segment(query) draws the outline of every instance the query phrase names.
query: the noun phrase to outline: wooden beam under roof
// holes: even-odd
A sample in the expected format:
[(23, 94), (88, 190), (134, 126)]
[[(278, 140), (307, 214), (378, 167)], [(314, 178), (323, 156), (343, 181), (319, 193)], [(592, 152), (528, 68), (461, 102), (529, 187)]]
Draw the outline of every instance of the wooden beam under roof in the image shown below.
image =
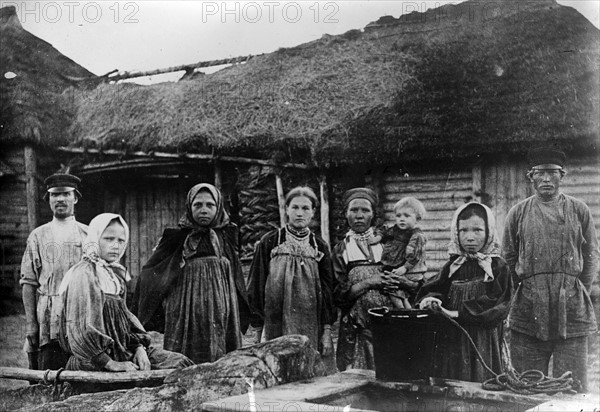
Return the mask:
[[(315, 169), (315, 167), (300, 163), (293, 163), (287, 162), (279, 163), (269, 160), (230, 156), (222, 156), (210, 154), (199, 154), (187, 153), (181, 154), (161, 152), (146, 152), (140, 151), (130, 152), (112, 149), (106, 150), (79, 148), (60, 147), (56, 150), (63, 152), (77, 154), (96, 154), (110, 156), (132, 157), (136, 158), (155, 159), (176, 159), (181, 161), (188, 160), (204, 160), (209, 162), (213, 162), (217, 161), (233, 163), (243, 163), (275, 167), (295, 169), (308, 170)], [(106, 162), (106, 167), (113, 167), (115, 162), (116, 161)], [(122, 160), (115, 163), (124, 164), (130, 160)], [(97, 169), (101, 167), (99, 162), (92, 166)], [(92, 168), (91, 163), (87, 169)], [(86, 166), (80, 168), (82, 171)]]

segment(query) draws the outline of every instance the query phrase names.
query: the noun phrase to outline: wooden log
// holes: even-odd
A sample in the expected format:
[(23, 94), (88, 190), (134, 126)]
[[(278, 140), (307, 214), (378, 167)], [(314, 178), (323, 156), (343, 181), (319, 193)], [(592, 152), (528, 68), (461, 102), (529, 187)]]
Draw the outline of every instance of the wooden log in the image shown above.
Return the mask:
[[(163, 381), (165, 377), (172, 373), (176, 369), (164, 369), (158, 370), (127, 372), (115, 372), (77, 371), (63, 370), (58, 377), (62, 381), (97, 383), (117, 383), (140, 382)], [(11, 367), (0, 367), (0, 378), (14, 379), (36, 381), (43, 381), (45, 377), (48, 382), (53, 382), (57, 375), (58, 371), (54, 370), (45, 371)]]
[[(189, 72), (196, 68), (203, 68), (221, 65), (244, 63), (251, 59), (263, 54), (252, 55), (206, 61), (203, 61), (187, 65), (174, 66), (160, 69), (156, 69), (148, 71), (137, 71), (125, 72), (114, 75), (109, 75), (118, 70), (114, 70), (106, 75), (105, 75), (109, 81), (117, 81), (121, 80), (155, 75), (169, 73), (179, 71), (184, 71)], [(86, 80), (85, 78), (80, 80)]]
[(321, 236), (326, 243), (331, 246), (330, 242), (329, 221), (329, 207), (328, 194), (327, 183), (325, 174), (321, 174), (319, 179), (320, 193), (320, 204), (321, 232)]
[(473, 165), (472, 174), (472, 182), (473, 200), (477, 202), (481, 202), (482, 198), (483, 186), (484, 182), (483, 181), (482, 168), (480, 164)]
[(32, 146), (26, 145), (24, 149), (25, 174), (26, 178), (26, 184), (27, 202), (28, 214), (27, 212), (29, 231), (31, 232), (37, 227), (38, 219), (38, 204), (39, 196), (36, 178), (37, 170), (37, 162), (35, 150)]
[(406, 196), (412, 196), (422, 201), (427, 200), (433, 202), (442, 202), (446, 201), (453, 202), (459, 201), (464, 202), (465, 199), (473, 195), (470, 186), (463, 190), (455, 190), (444, 192), (441, 190), (429, 192), (411, 191), (396, 192), (386, 191), (387, 193), (386, 198), (383, 200), (390, 202), (395, 202)]
[(472, 171), (470, 170), (457, 170), (459, 171), (433, 173), (417, 174), (406, 176), (401, 173), (386, 172), (383, 177), (384, 183), (393, 183), (416, 182), (442, 181), (457, 180), (470, 179)]
[[(207, 160), (211, 161), (215, 159), (215, 156), (211, 154), (194, 154), (196, 153), (183, 154), (160, 152), (145, 152), (141, 151), (131, 152), (111, 149), (105, 150), (81, 148), (60, 147), (56, 150), (67, 153), (98, 154), (107, 155), (137, 157), (175, 159)], [(292, 168), (304, 170), (309, 170), (314, 168), (305, 164), (291, 163), (287, 162), (279, 163), (267, 160), (230, 156), (219, 156), (219, 159), (224, 162), (239, 163), (245, 163), (266, 166), (272, 166), (286, 168)], [(129, 160), (119, 160), (115, 162), (107, 162), (106, 165), (114, 167), (119, 163), (131, 162)], [(104, 163), (93, 165), (93, 168), (100, 168), (104, 167)], [(86, 167), (92, 169), (91, 165)], [(85, 173), (93, 172), (91, 171)]]
[(471, 179), (462, 179), (460, 180), (422, 182), (411, 182), (409, 181), (401, 183), (388, 183), (384, 184), (383, 189), (384, 193), (397, 192), (401, 193), (404, 192), (415, 192), (419, 193), (424, 192), (442, 192), (440, 193), (462, 190), (467, 190), (472, 193), (472, 183)]
[(279, 208), (280, 222), (281, 227), (284, 227), (286, 223), (285, 202), (284, 195), (282, 180), (280, 174), (275, 175), (277, 195)]
[(217, 160), (215, 160), (214, 165), (214, 184), (217, 189), (221, 190), (222, 188), (222, 172), (221, 163)]

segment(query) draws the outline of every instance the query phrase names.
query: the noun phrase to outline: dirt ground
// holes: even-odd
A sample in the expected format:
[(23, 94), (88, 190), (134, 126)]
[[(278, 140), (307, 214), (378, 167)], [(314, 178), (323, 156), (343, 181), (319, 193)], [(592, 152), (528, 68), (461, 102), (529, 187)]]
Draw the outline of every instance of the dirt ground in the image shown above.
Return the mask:
[[(5, 367), (17, 367), (26, 368), (28, 364), (26, 355), (22, 350), (25, 333), (25, 316), (23, 311), (22, 304), (18, 301), (2, 301), (2, 307), (0, 313), (0, 366)], [(600, 393), (600, 335), (598, 333), (590, 338), (588, 377), (589, 381), (590, 392), (596, 393)], [(0, 379), (0, 389), (10, 389), (28, 385), (26, 381), (4, 379)], [(254, 337), (251, 330), (247, 335), (243, 337), (243, 342), (244, 346), (250, 346), (254, 341)], [(162, 336), (156, 333), (152, 335), (154, 344), (162, 345)], [(336, 333), (337, 329), (332, 332)]]

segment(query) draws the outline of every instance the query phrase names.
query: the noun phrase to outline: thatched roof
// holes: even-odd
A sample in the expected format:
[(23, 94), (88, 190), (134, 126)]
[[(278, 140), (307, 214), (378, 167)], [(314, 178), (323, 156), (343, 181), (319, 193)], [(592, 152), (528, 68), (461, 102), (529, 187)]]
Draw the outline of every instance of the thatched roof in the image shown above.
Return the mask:
[[(0, 84), (0, 144), (32, 142), (50, 146), (69, 143), (65, 131), (71, 120), (71, 113), (65, 109), (61, 99), (61, 93), (70, 86), (83, 84), (72, 79), (94, 77), (94, 75), (62, 54), (48, 43), (24, 30), (19, 22), (14, 5), (0, 9)], [(6, 73), (12, 73), (17, 77), (7, 78)]]
[(215, 73), (175, 83), (144, 86), (128, 84), (102, 85), (91, 94), (75, 96), (76, 121), (72, 124), (73, 145), (138, 150), (197, 151), (256, 156), (319, 163), (396, 163), (400, 161), (468, 157), (497, 152), (519, 152), (535, 144), (554, 142), (569, 150), (598, 150), (599, 128), (600, 31), (575, 10), (550, 0), (531, 1), (468, 2), (396, 18), (385, 17), (361, 31), (357, 30), (268, 54)]

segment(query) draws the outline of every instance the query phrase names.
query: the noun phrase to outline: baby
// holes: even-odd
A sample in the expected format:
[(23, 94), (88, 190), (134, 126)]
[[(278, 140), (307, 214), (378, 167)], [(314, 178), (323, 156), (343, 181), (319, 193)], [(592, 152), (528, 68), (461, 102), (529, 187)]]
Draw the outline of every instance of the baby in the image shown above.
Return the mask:
[(412, 309), (411, 303), (418, 288), (422, 282), (427, 269), (425, 265), (425, 252), (426, 238), (423, 232), (418, 226), (426, 212), (422, 203), (414, 197), (404, 197), (394, 205), (394, 211), (396, 218), (396, 224), (390, 227), (383, 227), (377, 230), (375, 234), (370, 240), (370, 244), (383, 243), (382, 263), (384, 272), (399, 276), (397, 289), (384, 289), (397, 309)]

